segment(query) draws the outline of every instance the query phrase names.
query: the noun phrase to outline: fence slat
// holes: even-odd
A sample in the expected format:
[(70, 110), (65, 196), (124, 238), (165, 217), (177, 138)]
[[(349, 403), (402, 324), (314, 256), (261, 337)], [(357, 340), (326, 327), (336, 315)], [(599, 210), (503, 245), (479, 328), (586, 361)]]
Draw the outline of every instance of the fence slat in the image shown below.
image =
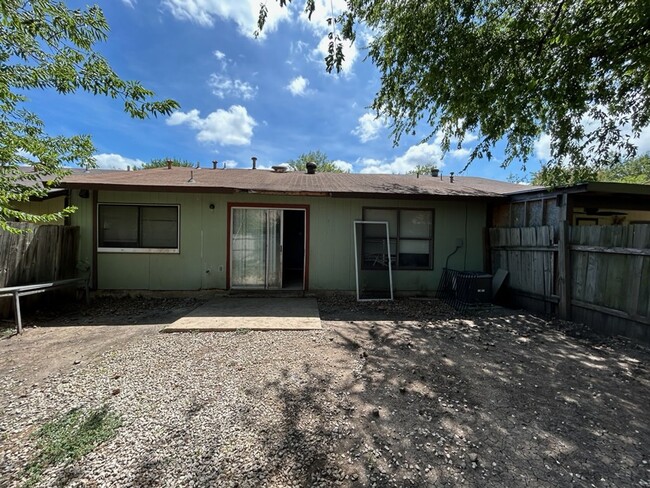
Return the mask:
[(628, 226), (574, 226), (568, 228), (566, 242), (555, 244), (554, 229), (548, 226), (532, 228), (503, 228), (490, 230), (492, 248), (491, 253), (493, 269), (504, 268), (509, 271), (510, 288), (515, 298), (522, 297), (522, 301), (517, 302), (538, 311), (547, 305), (553, 305), (562, 294), (559, 280), (562, 263), (559, 259), (559, 249), (563, 244), (568, 247), (568, 262), (571, 270), (567, 273), (571, 307), (579, 320), (586, 320), (607, 333), (623, 333), (628, 330), (632, 336), (650, 340), (650, 242), (650, 224), (636, 224)]
[[(38, 225), (23, 223), (10, 223), (13, 228), (21, 229), (21, 233), (11, 233), (7, 231), (0, 231), (0, 288), (32, 284), (42, 282), (47, 282), (76, 277), (76, 256), (78, 247), (79, 227), (52, 225)], [(1, 298), (0, 303), (0, 317), (6, 317), (11, 315), (13, 306), (10, 299)]]

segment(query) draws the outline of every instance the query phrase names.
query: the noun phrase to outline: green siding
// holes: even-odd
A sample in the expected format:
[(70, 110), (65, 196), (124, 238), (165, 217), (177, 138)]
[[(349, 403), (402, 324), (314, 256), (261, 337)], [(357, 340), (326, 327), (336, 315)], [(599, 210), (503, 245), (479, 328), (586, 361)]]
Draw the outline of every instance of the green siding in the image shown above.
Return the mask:
[[(17, 210), (37, 215), (49, 214), (61, 211), (65, 208), (65, 196), (60, 196), (39, 201), (17, 202), (11, 205), (13, 208)], [(51, 225), (64, 225), (64, 219), (59, 219), (49, 224)]]
[[(481, 202), (404, 200), (346, 199), (319, 197), (289, 197), (274, 195), (228, 194), (194, 194), (147, 192), (113, 192), (99, 191), (98, 203), (169, 204), (180, 204), (180, 254), (99, 253), (97, 257), (98, 270), (98, 288), (105, 289), (197, 290), (199, 289), (226, 289), (227, 245), (227, 210), (229, 202), (238, 203), (310, 205), (309, 278), (308, 289), (313, 290), (355, 290), (353, 221), (361, 219), (363, 206), (381, 207), (430, 208), (434, 210), (434, 269), (422, 271), (394, 271), (394, 285), (397, 292), (429, 292), (436, 289), (447, 256), (454, 250), (458, 237), (466, 244), (450, 261), (450, 267), (457, 269), (481, 270), (483, 265), (483, 230), (486, 220), (486, 204)], [(79, 207), (72, 223), (82, 228), (79, 261), (92, 263), (92, 199), (81, 199), (73, 193), (73, 204)]]

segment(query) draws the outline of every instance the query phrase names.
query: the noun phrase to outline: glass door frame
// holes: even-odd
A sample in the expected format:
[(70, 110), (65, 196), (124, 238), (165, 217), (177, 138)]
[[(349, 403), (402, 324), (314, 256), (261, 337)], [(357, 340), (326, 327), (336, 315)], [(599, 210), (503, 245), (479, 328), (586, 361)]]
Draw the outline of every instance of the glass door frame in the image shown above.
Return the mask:
[[(234, 209), (284, 210), (300, 210), (304, 211), (304, 251), (303, 256), (304, 262), (303, 283), (302, 290), (307, 292), (309, 280), (309, 250), (310, 228), (310, 205), (290, 204), (247, 203), (227, 202), (227, 230), (226, 237), (227, 241), (226, 246), (227, 257), (226, 266), (226, 289), (237, 289), (266, 290), (273, 291), (282, 290), (282, 287), (278, 288), (252, 287), (232, 287), (232, 224)], [(284, 214), (282, 214), (282, 221), (284, 226)]]

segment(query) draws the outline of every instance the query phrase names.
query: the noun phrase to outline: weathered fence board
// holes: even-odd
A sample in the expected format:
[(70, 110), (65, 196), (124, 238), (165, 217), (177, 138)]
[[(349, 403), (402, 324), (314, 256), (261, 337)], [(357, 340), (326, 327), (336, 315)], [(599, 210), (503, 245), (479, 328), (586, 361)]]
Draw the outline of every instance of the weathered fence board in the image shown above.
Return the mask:
[(547, 305), (559, 303), (558, 312), (562, 312), (576, 320), (585, 322), (607, 333), (629, 335), (650, 342), (650, 224), (622, 226), (575, 226), (559, 232), (557, 244), (553, 242), (553, 227), (507, 228), (490, 228), (491, 262), (493, 271), (501, 267), (509, 271), (509, 288), (513, 295), (522, 298), (514, 301), (519, 305), (538, 311), (548, 311)]
[[(0, 230), (0, 288), (61, 280), (77, 277), (76, 260), (79, 237), (79, 227), (52, 225), (38, 225), (23, 223), (11, 223), (12, 226), (23, 231), (18, 234)], [(5, 317), (11, 314), (12, 307), (10, 299), (2, 298), (0, 302), (0, 317)]]
[[(648, 272), (648, 264), (650, 260), (650, 225), (631, 225), (629, 226), (593, 226), (575, 227), (571, 228), (570, 248), (574, 257), (573, 278), (573, 298), (581, 302), (620, 311), (633, 316), (647, 317), (648, 313), (647, 305), (648, 301), (647, 283), (650, 279)], [(585, 260), (587, 269), (583, 279), (581, 271)]]
[(518, 298), (516, 302), (522, 305), (528, 304), (538, 311), (550, 311), (550, 307), (557, 303), (557, 296), (555, 295), (554, 270), (556, 259), (557, 247), (553, 242), (553, 228), (546, 226), (540, 227), (496, 228), (490, 229), (491, 260), (493, 272), (500, 268), (509, 270), (509, 280), (508, 287), (511, 293)]

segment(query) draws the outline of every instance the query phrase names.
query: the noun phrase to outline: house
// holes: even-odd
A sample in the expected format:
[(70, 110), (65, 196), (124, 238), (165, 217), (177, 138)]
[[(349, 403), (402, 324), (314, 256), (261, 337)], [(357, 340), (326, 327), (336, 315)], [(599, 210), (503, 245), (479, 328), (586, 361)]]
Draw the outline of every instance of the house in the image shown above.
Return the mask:
[[(488, 261), (485, 238), (490, 206), (526, 189), (518, 185), (474, 177), (308, 173), (247, 169), (199, 169), (173, 167), (136, 171), (88, 171), (67, 176), (61, 186), (69, 190), (70, 203), (78, 208), (70, 223), (80, 227), (79, 261), (91, 263), (93, 287), (103, 290), (153, 290), (246, 289), (330, 291), (353, 291), (356, 287), (357, 265), (369, 282), (382, 279), (391, 262), (393, 287), (397, 293), (418, 294), (435, 292), (444, 266), (465, 270), (484, 270)], [(389, 222), (387, 238), (381, 228), (366, 227), (355, 235), (355, 221)]]
[(491, 215), (491, 227), (530, 227), (546, 225), (552, 226), (557, 233), (560, 223), (565, 221), (571, 226), (650, 224), (650, 185), (608, 182), (589, 182), (551, 189), (532, 187), (513, 195), (505, 202), (495, 203)]
[[(33, 174), (29, 177), (32, 172), (32, 167), (20, 167), (19, 170), (25, 174), (24, 178), (20, 172), (16, 178), (16, 183), (23, 186), (32, 188), (37, 187), (45, 190), (45, 195), (39, 198), (33, 197), (28, 201), (20, 202), (14, 202), (11, 206), (12, 209), (38, 215), (58, 212), (64, 209), (67, 205), (67, 199), (68, 191), (59, 187), (50, 187), (46, 184), (47, 176), (40, 176), (35, 179)], [(64, 225), (64, 220), (61, 219), (51, 224)]]

